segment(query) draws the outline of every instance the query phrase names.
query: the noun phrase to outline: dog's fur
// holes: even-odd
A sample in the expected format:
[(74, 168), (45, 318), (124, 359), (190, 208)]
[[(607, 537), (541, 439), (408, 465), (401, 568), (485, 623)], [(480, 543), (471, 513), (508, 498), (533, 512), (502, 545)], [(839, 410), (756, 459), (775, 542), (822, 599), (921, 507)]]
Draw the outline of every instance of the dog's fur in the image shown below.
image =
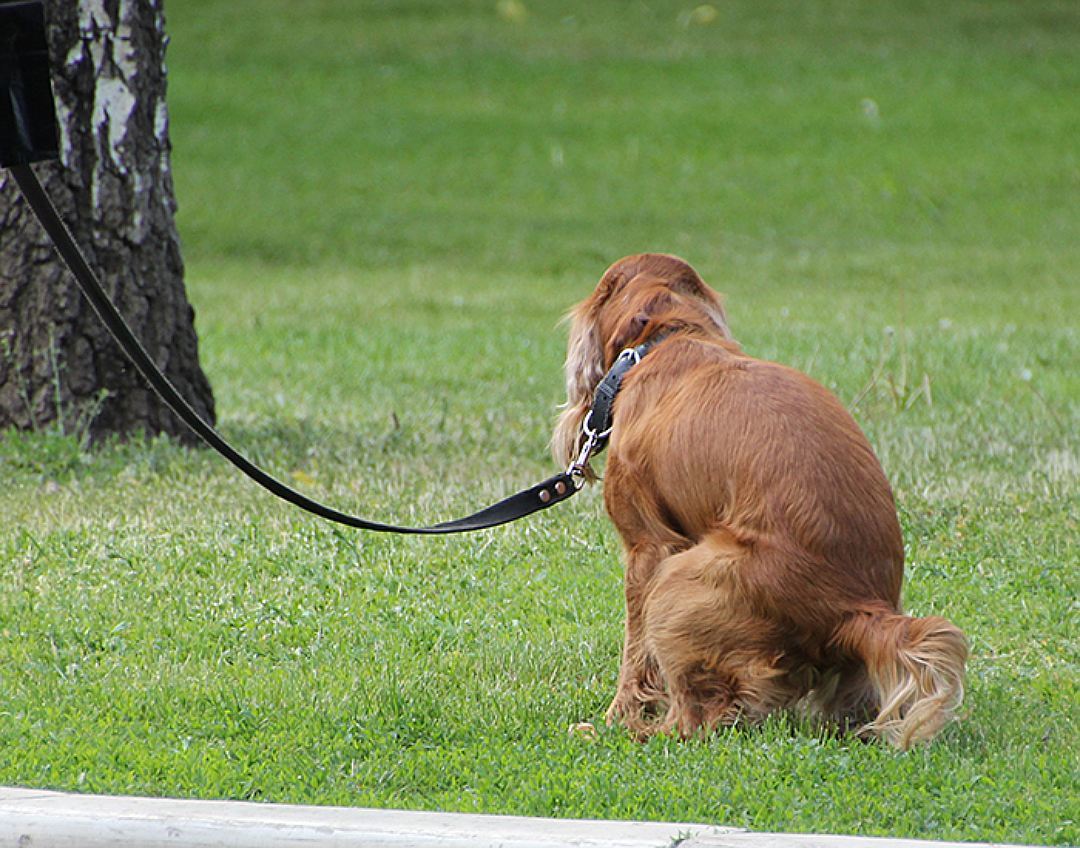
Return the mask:
[(901, 749), (930, 738), (949, 721), (962, 698), (967, 644), (961, 631), (942, 617), (907, 617), (899, 609), (904, 553), (892, 492), (868, 441), (840, 402), (821, 385), (793, 369), (747, 356), (731, 338), (721, 300), (686, 262), (670, 255), (646, 254), (624, 258), (607, 270), (593, 294), (572, 311), (566, 370), (568, 401), (553, 433), (552, 453), (566, 466), (579, 452), (581, 425), (598, 382), (622, 349), (667, 334), (626, 377), (616, 401), (603, 498), (625, 548), (625, 641), (616, 694), (606, 715), (642, 737), (665, 731), (687, 736), (739, 720), (757, 721), (776, 709), (796, 708), (883, 738)]

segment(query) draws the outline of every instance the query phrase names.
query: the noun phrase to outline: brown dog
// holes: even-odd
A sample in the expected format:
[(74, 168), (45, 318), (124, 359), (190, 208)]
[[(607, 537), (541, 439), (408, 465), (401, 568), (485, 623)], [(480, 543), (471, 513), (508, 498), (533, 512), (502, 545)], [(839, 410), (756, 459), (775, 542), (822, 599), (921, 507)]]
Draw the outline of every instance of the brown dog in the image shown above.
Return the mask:
[(568, 400), (551, 440), (555, 460), (565, 465), (578, 456), (582, 424), (598, 382), (622, 349), (662, 336), (645, 358), (630, 370), (617, 397), (604, 488), (605, 505), (625, 549), (625, 643), (616, 694), (607, 714), (641, 736), (673, 730), (684, 736), (740, 720), (758, 720), (776, 709), (795, 708), (881, 736), (901, 749), (930, 738), (951, 718), (962, 697), (967, 644), (961, 631), (942, 617), (911, 618), (899, 610), (904, 553), (892, 492), (868, 441), (840, 402), (822, 386), (795, 370), (747, 356), (731, 338), (720, 299), (687, 263), (671, 255), (645, 254), (625, 258), (607, 270), (593, 294), (573, 310), (566, 368)]

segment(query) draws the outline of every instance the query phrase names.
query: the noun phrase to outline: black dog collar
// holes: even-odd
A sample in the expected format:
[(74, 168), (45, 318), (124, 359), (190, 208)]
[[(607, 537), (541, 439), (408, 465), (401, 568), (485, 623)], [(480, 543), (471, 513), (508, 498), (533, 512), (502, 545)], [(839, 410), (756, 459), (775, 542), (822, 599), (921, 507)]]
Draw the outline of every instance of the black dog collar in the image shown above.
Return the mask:
[(635, 347), (623, 350), (598, 385), (595, 391), (592, 406), (582, 425), (582, 433), (585, 439), (578, 457), (566, 472), (578, 479), (584, 478), (584, 470), (591, 456), (603, 450), (610, 436), (613, 424), (613, 404), (626, 374), (654, 347), (670, 334), (663, 333)]

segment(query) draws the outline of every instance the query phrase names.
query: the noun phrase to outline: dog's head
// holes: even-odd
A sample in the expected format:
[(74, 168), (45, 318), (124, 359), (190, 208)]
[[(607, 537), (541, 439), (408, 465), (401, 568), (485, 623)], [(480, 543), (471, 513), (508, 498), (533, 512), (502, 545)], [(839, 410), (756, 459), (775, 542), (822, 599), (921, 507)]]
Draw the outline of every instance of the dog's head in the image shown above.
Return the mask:
[(574, 459), (580, 447), (581, 424), (590, 407), (597, 385), (620, 352), (666, 330), (686, 330), (713, 337), (731, 338), (721, 300), (689, 264), (675, 256), (663, 254), (638, 254), (619, 260), (606, 271), (593, 293), (569, 313), (570, 331), (565, 371), (567, 391), (567, 401), (556, 425), (551, 444), (555, 462), (565, 466)]

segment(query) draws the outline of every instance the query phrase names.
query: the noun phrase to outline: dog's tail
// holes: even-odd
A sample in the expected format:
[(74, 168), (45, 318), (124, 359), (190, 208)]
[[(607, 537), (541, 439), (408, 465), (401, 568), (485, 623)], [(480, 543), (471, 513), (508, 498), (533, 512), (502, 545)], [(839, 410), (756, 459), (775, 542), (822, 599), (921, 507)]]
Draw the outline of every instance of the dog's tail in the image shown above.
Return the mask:
[(861, 730), (880, 736), (902, 750), (930, 739), (951, 720), (963, 697), (963, 677), (968, 650), (965, 636), (955, 625), (941, 617), (914, 618), (883, 608), (868, 608), (852, 614), (836, 631), (835, 642), (840, 649), (864, 662), (878, 715)]

